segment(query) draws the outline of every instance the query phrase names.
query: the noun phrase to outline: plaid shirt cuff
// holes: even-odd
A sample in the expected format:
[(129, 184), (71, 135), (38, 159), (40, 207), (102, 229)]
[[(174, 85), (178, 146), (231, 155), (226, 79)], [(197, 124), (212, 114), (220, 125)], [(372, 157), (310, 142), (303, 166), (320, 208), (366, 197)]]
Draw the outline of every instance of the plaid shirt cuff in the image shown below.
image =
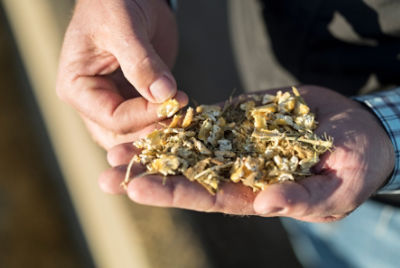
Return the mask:
[(380, 92), (368, 95), (354, 97), (354, 99), (367, 105), (375, 114), (380, 120), (387, 132), (392, 142), (395, 152), (395, 166), (391, 177), (388, 181), (386, 185), (381, 188), (377, 193), (380, 194), (396, 194), (400, 193), (400, 87), (393, 90)]

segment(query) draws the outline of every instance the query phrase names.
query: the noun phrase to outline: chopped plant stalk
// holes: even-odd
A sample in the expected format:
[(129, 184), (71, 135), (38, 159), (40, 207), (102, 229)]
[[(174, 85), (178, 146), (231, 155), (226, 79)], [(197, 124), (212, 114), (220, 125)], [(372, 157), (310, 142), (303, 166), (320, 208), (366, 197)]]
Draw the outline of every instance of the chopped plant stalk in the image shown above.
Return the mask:
[(145, 166), (147, 170), (144, 174), (160, 174), (166, 177), (170, 175), (183, 175), (188, 179), (199, 183), (213, 195), (217, 192), (221, 182), (241, 183), (257, 191), (262, 190), (270, 184), (288, 181), (295, 181), (312, 174), (311, 167), (318, 163), (321, 154), (333, 148), (333, 139), (325, 134), (320, 138), (313, 132), (317, 126), (314, 116), (297, 89), (293, 86), (292, 93), (278, 91), (276, 95), (271, 94), (242, 96), (236, 102), (230, 98), (223, 107), (202, 105), (195, 108), (188, 108), (185, 113), (181, 113), (174, 116), (179, 110), (179, 104), (173, 99), (162, 104), (159, 111), (161, 117), (174, 117), (169, 126), (161, 130), (156, 130), (143, 139), (134, 142), (135, 147), (142, 149), (140, 154), (133, 157), (128, 166), (126, 176), (122, 185), (125, 189), (130, 180), (131, 169), (134, 163), (139, 163)]

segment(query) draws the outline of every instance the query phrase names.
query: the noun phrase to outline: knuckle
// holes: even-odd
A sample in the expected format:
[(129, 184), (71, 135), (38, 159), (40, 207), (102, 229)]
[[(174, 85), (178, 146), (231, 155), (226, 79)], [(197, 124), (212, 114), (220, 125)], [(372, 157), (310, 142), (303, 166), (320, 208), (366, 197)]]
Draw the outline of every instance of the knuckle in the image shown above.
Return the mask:
[(154, 64), (152, 58), (148, 55), (147, 55), (142, 58), (138, 60), (135, 64), (131, 65), (131, 70), (129, 70), (130, 72), (139, 76), (141, 80), (144, 80), (144, 82), (149, 82), (150, 79), (148, 79), (153, 77), (152, 72), (153, 74), (153, 70)]
[(55, 89), (57, 97), (61, 100), (72, 105), (74, 105), (74, 100), (77, 99), (73, 96), (76, 92), (76, 88), (81, 86), (79, 82), (81, 81), (79, 79), (74, 77), (73, 75), (76, 75), (71, 73), (66, 70), (60, 70), (59, 76), (56, 83), (56, 89)]
[(147, 68), (152, 65), (152, 60), (150, 56), (148, 55), (145, 56), (137, 62), (137, 65), (136, 63), (138, 69), (143, 68)]

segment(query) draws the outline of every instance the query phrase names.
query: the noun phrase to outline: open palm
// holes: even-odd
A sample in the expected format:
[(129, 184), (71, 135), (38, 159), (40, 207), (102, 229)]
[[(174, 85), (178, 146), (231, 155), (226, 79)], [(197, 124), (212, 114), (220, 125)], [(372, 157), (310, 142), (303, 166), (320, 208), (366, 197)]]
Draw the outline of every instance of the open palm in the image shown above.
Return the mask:
[[(393, 147), (388, 136), (375, 117), (360, 104), (330, 90), (314, 86), (302, 86), (300, 91), (305, 100), (316, 114), (320, 124), (317, 130), (319, 134), (326, 133), (334, 138), (334, 150), (323, 155), (320, 162), (314, 167), (315, 175), (296, 182), (285, 182), (268, 186), (265, 190), (255, 193), (251, 189), (239, 184), (229, 183), (223, 183), (216, 196), (211, 195), (201, 186), (188, 180), (181, 176), (172, 176), (164, 180), (162, 176), (150, 175), (133, 179), (126, 190), (129, 197), (134, 201), (142, 204), (158, 206), (175, 207), (208, 212), (220, 212), (230, 214), (270, 216), (285, 216), (307, 221), (329, 221), (341, 219), (355, 209), (381, 187), (394, 168), (394, 154)], [(140, 152), (130, 144), (124, 144), (116, 147), (109, 151), (108, 158), (110, 163), (113, 167), (102, 174), (100, 178), (100, 186), (106, 193), (125, 193), (120, 184), (124, 178), (127, 164), (132, 156)], [(143, 172), (144, 167), (140, 165), (133, 166), (132, 177)]]

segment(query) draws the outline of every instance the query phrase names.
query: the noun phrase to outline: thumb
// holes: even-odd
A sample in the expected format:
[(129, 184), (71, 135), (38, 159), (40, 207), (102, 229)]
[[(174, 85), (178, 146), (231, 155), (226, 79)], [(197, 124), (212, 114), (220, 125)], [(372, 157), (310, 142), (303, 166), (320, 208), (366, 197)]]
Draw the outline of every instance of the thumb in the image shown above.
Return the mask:
[(121, 42), (114, 45), (111, 52), (115, 55), (120, 65), (125, 77), (136, 89), (144, 98), (153, 103), (161, 103), (175, 95), (177, 91), (176, 82), (167, 66), (156, 52), (150, 42), (145, 38), (134, 37), (132, 40)]

